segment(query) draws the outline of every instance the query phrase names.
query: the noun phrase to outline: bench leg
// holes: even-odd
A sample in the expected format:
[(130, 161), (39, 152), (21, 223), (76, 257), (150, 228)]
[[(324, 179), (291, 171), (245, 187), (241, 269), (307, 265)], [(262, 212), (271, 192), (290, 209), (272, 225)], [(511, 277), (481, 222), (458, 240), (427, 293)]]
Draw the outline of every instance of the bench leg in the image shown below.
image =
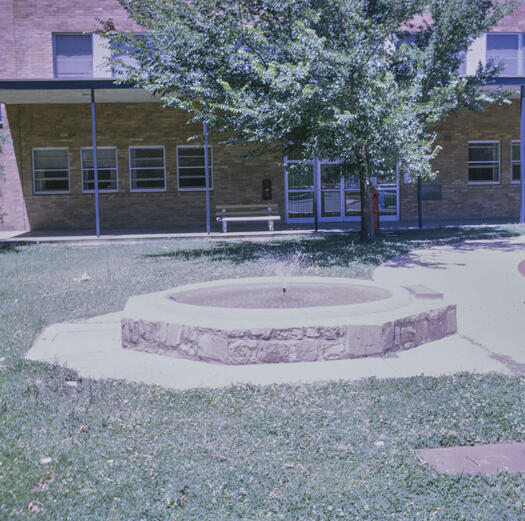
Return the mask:
[(223, 219), (222, 224), (222, 231), (223, 233), (227, 233), (227, 221), (224, 221)]
[(269, 231), (274, 231), (274, 222), (273, 220), (270, 220), (268, 221)]

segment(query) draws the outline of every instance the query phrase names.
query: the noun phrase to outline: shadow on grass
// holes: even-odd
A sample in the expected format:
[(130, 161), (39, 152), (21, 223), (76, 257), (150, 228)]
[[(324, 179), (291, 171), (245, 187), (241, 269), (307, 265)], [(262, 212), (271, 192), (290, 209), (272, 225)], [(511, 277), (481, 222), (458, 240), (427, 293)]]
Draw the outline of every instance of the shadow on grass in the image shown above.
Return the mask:
[(0, 244), (0, 254), (16, 254), (20, 252), (20, 249), (18, 243), (17, 245), (8, 243), (4, 244)]
[(466, 240), (476, 240), (517, 235), (517, 233), (507, 230), (488, 227), (476, 227), (474, 228), (453, 228), (430, 230), (409, 230), (379, 234), (374, 243), (360, 243), (358, 233), (324, 235), (290, 240), (286, 239), (267, 242), (229, 242), (223, 241), (203, 247), (177, 250), (145, 255), (146, 258), (172, 258), (180, 260), (193, 260), (200, 259), (215, 262), (223, 261), (238, 264), (251, 261), (297, 262), (305, 266), (313, 265), (323, 267), (345, 266), (356, 263), (371, 265), (378, 265), (399, 255), (408, 253), (414, 249), (439, 245), (460, 243)]

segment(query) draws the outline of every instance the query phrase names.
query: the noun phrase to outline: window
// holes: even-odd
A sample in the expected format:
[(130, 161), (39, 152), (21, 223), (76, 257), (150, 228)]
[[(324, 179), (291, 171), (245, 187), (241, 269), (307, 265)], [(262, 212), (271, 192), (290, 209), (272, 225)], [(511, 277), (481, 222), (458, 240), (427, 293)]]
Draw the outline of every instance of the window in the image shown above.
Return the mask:
[(165, 158), (164, 147), (130, 147), (130, 185), (132, 191), (162, 191), (166, 189), (165, 174)]
[[(205, 189), (205, 170), (204, 147), (198, 146), (177, 146), (177, 160), (178, 186), (179, 190), (201, 190)], [(213, 185), (212, 166), (212, 149), (208, 146), (208, 159), (209, 173), (210, 177), (209, 181), (211, 190)]]
[[(397, 50), (404, 44), (410, 47), (415, 47), (421, 49), (425, 49), (428, 44), (428, 39), (425, 32), (401, 32), (396, 35), (395, 46)], [(458, 75), (463, 76), (467, 76), (467, 50), (457, 52), (456, 56), (459, 62), (457, 72)], [(404, 75), (413, 72), (413, 64), (409, 58), (409, 56), (405, 56), (405, 62), (396, 66), (396, 69), (399, 73)]]
[(485, 142), (468, 142), (468, 181), (473, 184), (490, 183), (499, 183), (500, 157), (500, 146), (498, 141), (489, 141)]
[(513, 141), (511, 144), (511, 182), (520, 182), (521, 178), (520, 171), (521, 164), (520, 157), (520, 141)]
[[(113, 78), (122, 75), (124, 66), (137, 66), (137, 61), (134, 55), (136, 50), (133, 46), (125, 43), (112, 40), (111, 63)], [(133, 35), (136, 38), (142, 41), (145, 41), (147, 35), (138, 33)]]
[[(114, 192), (118, 191), (117, 184), (118, 175), (117, 170), (117, 149), (114, 147), (97, 147), (98, 186), (99, 191), (110, 192)], [(94, 175), (93, 152), (93, 148), (81, 148), (82, 192), (93, 192), (95, 187), (94, 182)]]
[(54, 60), (54, 69), (55, 77), (59, 78), (68, 77), (93, 77), (93, 57), (92, 34), (53, 34)]
[(69, 152), (67, 148), (48, 148), (46, 149), (33, 149), (33, 169), (34, 193), (65, 193), (69, 192)]
[(525, 54), (525, 35), (521, 34), (510, 34), (488, 33), (486, 39), (486, 56), (487, 60), (492, 59), (497, 64), (501, 64), (505, 67), (500, 74), (504, 76), (517, 76), (525, 74), (524, 60)]

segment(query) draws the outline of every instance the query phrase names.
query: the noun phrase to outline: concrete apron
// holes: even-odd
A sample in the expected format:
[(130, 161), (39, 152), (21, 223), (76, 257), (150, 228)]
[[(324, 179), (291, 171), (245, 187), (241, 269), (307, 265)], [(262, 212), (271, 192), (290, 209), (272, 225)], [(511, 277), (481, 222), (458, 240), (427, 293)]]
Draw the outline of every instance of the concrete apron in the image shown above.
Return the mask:
[(421, 284), (444, 293), (447, 299), (458, 304), (458, 334), (409, 350), (382, 357), (372, 357), (346, 360), (230, 366), (170, 357), (164, 355), (126, 350), (121, 347), (121, 312), (104, 315), (81, 322), (58, 324), (48, 327), (39, 337), (27, 355), (28, 359), (60, 364), (75, 370), (84, 378), (110, 378), (158, 385), (178, 390), (202, 387), (220, 387), (236, 384), (264, 385), (286, 383), (296, 384), (338, 380), (356, 380), (367, 377), (388, 378), (419, 376), (437, 376), (468, 372), (480, 374), (494, 372), (509, 375), (525, 374), (525, 303), (525, 279), (516, 268), (525, 257), (525, 237), (484, 241), (475, 241), (423, 250), (393, 260), (377, 269), (374, 278), (378, 283), (399, 284)]

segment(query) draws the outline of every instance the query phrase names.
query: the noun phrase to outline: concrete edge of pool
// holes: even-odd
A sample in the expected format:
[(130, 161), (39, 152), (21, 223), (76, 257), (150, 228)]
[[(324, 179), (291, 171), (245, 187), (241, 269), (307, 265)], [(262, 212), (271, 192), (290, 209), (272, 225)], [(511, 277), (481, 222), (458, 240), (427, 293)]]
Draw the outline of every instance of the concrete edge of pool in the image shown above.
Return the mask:
[(276, 277), (224, 280), (185, 286), (155, 293), (131, 297), (126, 304), (121, 321), (123, 347), (170, 356), (230, 365), (247, 364), (332, 360), (372, 356), (408, 349), (454, 334), (457, 330), (456, 306), (442, 299), (442, 295), (427, 288), (411, 288), (391, 287), (361, 280), (314, 277), (295, 277), (294, 281), (312, 285), (313, 289), (318, 284), (379, 287), (388, 290), (390, 297), (360, 304), (281, 309), (248, 309), (190, 305), (172, 301), (168, 297), (193, 289), (203, 290), (223, 286), (275, 283)]

